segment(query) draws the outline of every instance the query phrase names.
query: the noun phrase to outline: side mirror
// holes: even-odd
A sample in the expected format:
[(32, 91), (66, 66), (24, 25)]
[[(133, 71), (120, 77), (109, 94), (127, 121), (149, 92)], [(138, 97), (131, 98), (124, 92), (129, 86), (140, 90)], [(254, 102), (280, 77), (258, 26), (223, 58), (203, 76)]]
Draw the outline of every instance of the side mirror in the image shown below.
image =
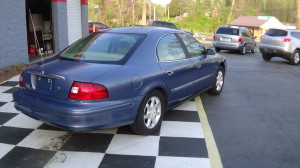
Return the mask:
[(210, 55), (215, 55), (216, 53), (213, 49), (209, 48), (208, 50), (207, 48), (207, 54)]

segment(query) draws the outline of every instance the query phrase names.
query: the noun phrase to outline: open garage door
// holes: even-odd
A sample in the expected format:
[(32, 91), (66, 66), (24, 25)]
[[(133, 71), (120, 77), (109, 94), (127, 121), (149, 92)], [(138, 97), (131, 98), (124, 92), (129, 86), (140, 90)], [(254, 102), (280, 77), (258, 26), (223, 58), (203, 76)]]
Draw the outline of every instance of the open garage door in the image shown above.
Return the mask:
[(73, 0), (71, 1), (67, 1), (67, 10), (68, 28), (68, 35), (69, 45), (73, 43), (82, 37), (82, 33), (81, 16), (81, 0)]

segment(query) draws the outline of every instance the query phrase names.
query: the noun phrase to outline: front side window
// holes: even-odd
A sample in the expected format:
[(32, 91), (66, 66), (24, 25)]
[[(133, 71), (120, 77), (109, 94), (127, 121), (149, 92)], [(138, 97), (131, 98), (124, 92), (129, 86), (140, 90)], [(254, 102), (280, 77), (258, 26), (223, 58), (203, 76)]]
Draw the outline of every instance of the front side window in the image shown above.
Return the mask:
[(172, 61), (176, 60), (185, 59), (186, 57), (183, 48), (182, 48), (180, 43), (177, 38), (174, 34), (170, 34), (163, 37), (162, 37), (157, 46), (157, 54), (159, 61)]
[(205, 54), (205, 50), (203, 46), (196, 40), (192, 37), (186, 34), (179, 34), (179, 35), (183, 41), (191, 57), (193, 57), (204, 56)]
[(106, 33), (100, 32), (102, 33), (95, 33), (81, 39), (70, 46), (65, 50), (59, 54), (59, 58), (72, 61), (94, 62), (105, 63), (119, 64), (128, 54), (132, 50), (141, 42), (145, 35), (137, 34), (128, 34), (112, 33), (104, 32)]

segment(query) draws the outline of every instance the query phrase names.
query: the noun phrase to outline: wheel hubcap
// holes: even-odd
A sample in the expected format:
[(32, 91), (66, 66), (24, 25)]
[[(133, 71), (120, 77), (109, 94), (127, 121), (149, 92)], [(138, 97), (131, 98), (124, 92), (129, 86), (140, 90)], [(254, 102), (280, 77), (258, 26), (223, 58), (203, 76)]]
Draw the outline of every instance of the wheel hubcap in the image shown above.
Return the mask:
[(150, 98), (146, 104), (144, 110), (144, 123), (146, 127), (150, 129), (155, 127), (159, 121), (159, 120), (161, 116), (161, 102), (159, 98), (155, 96), (154, 96)]
[(300, 57), (299, 58), (299, 53), (297, 53), (299, 52), (295, 53), (294, 60), (295, 63), (299, 63)]
[(223, 72), (221, 71), (219, 71), (216, 79), (216, 90), (219, 91), (221, 90), (224, 82)]

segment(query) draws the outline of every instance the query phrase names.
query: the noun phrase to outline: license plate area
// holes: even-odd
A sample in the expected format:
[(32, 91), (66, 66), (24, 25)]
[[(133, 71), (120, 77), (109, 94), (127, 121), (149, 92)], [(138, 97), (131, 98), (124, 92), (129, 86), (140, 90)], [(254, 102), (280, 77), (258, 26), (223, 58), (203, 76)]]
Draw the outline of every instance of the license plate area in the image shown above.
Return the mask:
[(52, 89), (54, 79), (48, 77), (38, 76), (36, 78), (36, 88), (39, 89), (49, 91), (53, 90)]
[(221, 37), (221, 41), (227, 42), (231, 42), (231, 38)]

